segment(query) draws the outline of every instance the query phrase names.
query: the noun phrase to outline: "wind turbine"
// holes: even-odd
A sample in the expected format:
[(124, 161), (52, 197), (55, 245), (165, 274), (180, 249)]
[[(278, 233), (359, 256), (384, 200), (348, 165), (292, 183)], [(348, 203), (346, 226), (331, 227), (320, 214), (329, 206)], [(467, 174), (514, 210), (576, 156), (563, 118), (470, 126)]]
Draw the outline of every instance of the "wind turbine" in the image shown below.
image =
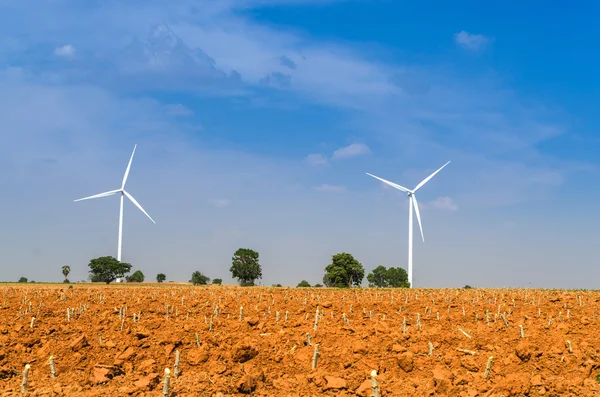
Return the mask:
[(406, 193), (409, 198), (409, 223), (408, 246), (408, 279), (411, 289), (413, 286), (412, 276), (413, 276), (412, 266), (413, 222), (413, 206), (418, 221), (423, 242), (425, 241), (423, 231), (420, 215), (418, 204), (415, 193), (423, 186), (434, 176), (450, 163), (449, 161), (441, 167), (419, 183), (415, 188), (411, 190), (402, 186), (384, 179), (368, 173), (366, 174), (384, 183)]
[(118, 243), (117, 260), (121, 262), (122, 243), (123, 213), (124, 197), (126, 197), (136, 206), (154, 223), (156, 223), (137, 201), (134, 197), (125, 190), (125, 186), (130, 170), (137, 145), (135, 145), (123, 178), (122, 184), (120, 189), (109, 191), (80, 199), (74, 200), (76, 202), (84, 200), (92, 199), (110, 196), (117, 194), (120, 194), (120, 207), (119, 220)]

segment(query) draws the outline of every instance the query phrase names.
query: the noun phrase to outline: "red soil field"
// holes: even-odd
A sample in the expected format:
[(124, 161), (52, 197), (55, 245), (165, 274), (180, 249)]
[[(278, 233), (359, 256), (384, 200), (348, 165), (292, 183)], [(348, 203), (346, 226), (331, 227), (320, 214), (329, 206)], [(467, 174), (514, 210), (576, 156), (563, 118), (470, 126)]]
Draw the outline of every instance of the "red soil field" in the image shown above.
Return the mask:
[[(164, 368), (171, 369), (169, 396), (372, 396), (370, 372), (377, 370), (380, 396), (596, 396), (600, 389), (595, 376), (600, 373), (598, 293), (586, 291), (512, 290), (413, 290), (264, 288), (169, 286), (96, 285), (56, 286), (7, 285), (0, 287), (0, 396), (20, 395), (24, 366), (30, 364), (25, 395), (40, 396), (162, 396)], [(316, 343), (320, 351), (315, 370), (311, 366)], [(52, 378), (48, 359), (53, 355), (57, 377)], [(179, 374), (174, 376), (176, 351), (180, 353)], [(315, 320), (318, 309), (319, 321), (315, 332)]]

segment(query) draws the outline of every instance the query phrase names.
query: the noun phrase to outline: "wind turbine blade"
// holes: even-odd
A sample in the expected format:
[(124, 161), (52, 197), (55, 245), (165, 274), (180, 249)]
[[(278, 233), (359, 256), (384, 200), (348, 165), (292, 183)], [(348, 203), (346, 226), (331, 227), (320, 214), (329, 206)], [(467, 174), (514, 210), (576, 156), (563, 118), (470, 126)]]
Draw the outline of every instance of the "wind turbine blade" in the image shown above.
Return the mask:
[(417, 200), (414, 194), (410, 196), (413, 201), (413, 204), (420, 229), (420, 230), (422, 237), (423, 242), (425, 241), (424, 238), (423, 230), (421, 220), (419, 208)]
[(417, 185), (413, 191), (414, 192), (415, 192), (425, 184), (434, 176), (446, 166), (451, 162), (449, 161), (441, 167), (426, 178)]
[(366, 173), (366, 174), (387, 184), (388, 185), (405, 192), (408, 193), (412, 192), (410, 190), (402, 186), (392, 182), (386, 180), (382, 178), (376, 176), (369, 173)]
[(124, 176), (121, 189), (124, 189), (128, 176), (134, 155), (136, 150), (137, 144), (135, 145), (127, 167)]
[(133, 202), (134, 206), (135, 205), (154, 223), (156, 223), (150, 216), (142, 207), (134, 198), (134, 197), (127, 192), (125, 191), (122, 192)]
[(86, 197), (79, 199), (73, 201), (75, 202), (91, 199), (97, 198), (104, 197), (116, 194), (117, 193), (121, 191), (119, 190), (112, 190), (114, 191), (110, 191), (98, 194), (91, 196)]

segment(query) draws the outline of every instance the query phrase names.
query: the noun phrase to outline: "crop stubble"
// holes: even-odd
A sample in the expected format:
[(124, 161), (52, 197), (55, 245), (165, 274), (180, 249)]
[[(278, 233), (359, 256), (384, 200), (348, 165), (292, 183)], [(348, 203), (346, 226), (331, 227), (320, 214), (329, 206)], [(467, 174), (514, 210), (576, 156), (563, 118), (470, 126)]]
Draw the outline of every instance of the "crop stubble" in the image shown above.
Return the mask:
[[(381, 396), (447, 395), (452, 396), (532, 396), (595, 395), (599, 389), (595, 377), (600, 371), (600, 356), (597, 339), (600, 329), (598, 310), (599, 293), (584, 291), (519, 290), (386, 290), (364, 289), (356, 290), (169, 286), (50, 286), (11, 286), (0, 287), (0, 395), (20, 395), (23, 369), (29, 363), (27, 394), (83, 396), (117, 395), (152, 396), (161, 395), (164, 369), (171, 369), (170, 390), (172, 396), (199, 395), (371, 396), (371, 371), (375, 369)], [(180, 358), (177, 378), (173, 375), (176, 351)], [(48, 361), (52, 355), (57, 375), (53, 379)], [(316, 344), (319, 351), (316, 369), (311, 368)]]

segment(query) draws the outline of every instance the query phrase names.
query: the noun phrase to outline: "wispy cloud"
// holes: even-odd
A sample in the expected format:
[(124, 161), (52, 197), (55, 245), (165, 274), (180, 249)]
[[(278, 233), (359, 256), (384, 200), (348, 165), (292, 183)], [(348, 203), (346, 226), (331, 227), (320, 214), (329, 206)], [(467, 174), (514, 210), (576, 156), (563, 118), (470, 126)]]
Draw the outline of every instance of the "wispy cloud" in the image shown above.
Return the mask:
[(371, 152), (370, 148), (366, 145), (362, 143), (354, 143), (347, 146), (338, 149), (333, 152), (332, 158), (337, 160), (350, 158), (368, 154), (372, 153)]
[(471, 50), (478, 50), (483, 48), (491, 42), (491, 39), (483, 35), (479, 34), (472, 34), (467, 32), (463, 30), (455, 34), (454, 36), (456, 43), (465, 48)]
[(229, 207), (231, 204), (231, 200), (224, 198), (214, 198), (209, 200), (209, 203), (216, 207), (221, 208)]
[(166, 107), (169, 114), (177, 116), (189, 116), (195, 113), (189, 108), (182, 104), (167, 104)]
[(441, 196), (430, 202), (424, 204), (424, 208), (431, 208), (440, 210), (453, 211), (458, 211), (458, 206), (451, 197), (447, 196)]
[(313, 187), (314, 190), (322, 192), (331, 192), (335, 193), (342, 192), (346, 191), (348, 189), (346, 187), (342, 185), (337, 185), (324, 184), (317, 186)]
[(309, 154), (304, 160), (305, 163), (311, 166), (325, 165), (328, 164), (328, 158), (321, 154)]
[(75, 54), (76, 50), (72, 45), (68, 44), (63, 46), (55, 48), (54, 54), (57, 56), (67, 58), (72, 58)]

